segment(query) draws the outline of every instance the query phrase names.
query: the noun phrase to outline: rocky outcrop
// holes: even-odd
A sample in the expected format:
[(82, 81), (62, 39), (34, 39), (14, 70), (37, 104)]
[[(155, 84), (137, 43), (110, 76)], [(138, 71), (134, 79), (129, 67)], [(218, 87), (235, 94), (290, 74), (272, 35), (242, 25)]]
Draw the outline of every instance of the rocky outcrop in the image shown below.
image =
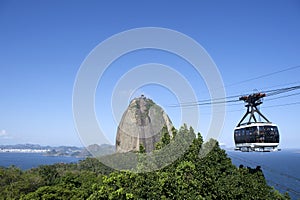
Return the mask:
[(164, 126), (166, 126), (171, 137), (172, 137), (172, 131), (171, 133), (172, 124), (168, 116), (161, 107), (155, 104), (152, 100), (147, 98), (142, 95), (141, 97), (133, 99), (127, 109), (124, 113), (122, 117), (121, 121), (118, 127), (116, 141), (116, 151), (119, 152), (140, 151), (139, 150), (140, 145), (143, 145), (146, 151), (147, 152), (151, 152), (155, 147), (155, 143), (161, 140), (161, 131)]

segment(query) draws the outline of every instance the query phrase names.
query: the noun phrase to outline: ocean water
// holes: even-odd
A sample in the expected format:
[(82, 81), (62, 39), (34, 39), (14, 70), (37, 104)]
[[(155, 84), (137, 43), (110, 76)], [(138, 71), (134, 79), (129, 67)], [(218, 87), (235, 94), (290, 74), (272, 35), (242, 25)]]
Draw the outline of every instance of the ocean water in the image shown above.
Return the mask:
[[(288, 150), (284, 150), (277, 152), (242, 152), (230, 150), (226, 151), (227, 155), (231, 158), (233, 163), (237, 166), (242, 165), (252, 167), (261, 166), (265, 177), (269, 185), (280, 191), (281, 193), (288, 192), (293, 199), (300, 199), (300, 149), (298, 150), (292, 149)], [(8, 167), (13, 165), (22, 169), (25, 170), (43, 165), (46, 165), (58, 163), (67, 163), (78, 162), (80, 158), (71, 157), (53, 156), (45, 156), (41, 154), (35, 153), (0, 153), (0, 166)]]
[(0, 166), (7, 167), (13, 165), (23, 170), (27, 170), (28, 169), (37, 167), (41, 165), (49, 165), (57, 163), (68, 163), (77, 162), (81, 159), (74, 157), (54, 156), (44, 156), (43, 154), (37, 153), (0, 153)]
[(284, 149), (277, 152), (242, 152), (230, 150), (226, 151), (227, 155), (232, 159), (232, 163), (237, 166), (242, 165), (252, 167), (252, 168), (260, 165), (268, 184), (278, 190), (282, 193), (287, 192), (289, 193), (292, 199), (300, 199), (300, 150), (294, 149)]

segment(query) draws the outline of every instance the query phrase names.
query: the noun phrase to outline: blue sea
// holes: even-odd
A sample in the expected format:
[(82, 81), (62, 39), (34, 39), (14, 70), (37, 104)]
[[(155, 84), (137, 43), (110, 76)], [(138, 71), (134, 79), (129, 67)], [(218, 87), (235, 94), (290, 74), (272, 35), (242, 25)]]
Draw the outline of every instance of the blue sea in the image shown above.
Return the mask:
[(74, 157), (54, 156), (46, 156), (40, 153), (14, 153), (8, 152), (10, 153), (0, 153), (0, 166), (7, 167), (13, 165), (23, 170), (27, 170), (28, 169), (37, 167), (41, 165), (49, 165), (57, 163), (70, 163), (77, 162), (81, 159)]
[(289, 193), (292, 199), (300, 199), (300, 149), (284, 149), (277, 152), (242, 152), (230, 150), (226, 151), (227, 155), (231, 158), (233, 163), (237, 166), (243, 165), (245, 167), (252, 167), (252, 168), (260, 165), (268, 184), (278, 190), (282, 193), (287, 192)]
[[(251, 167), (261, 166), (266, 179), (269, 185), (280, 191), (281, 193), (288, 192), (293, 199), (300, 199), (300, 150), (288, 149), (290, 150), (284, 150), (277, 152), (240, 152), (231, 150), (227, 150), (226, 152), (236, 166), (242, 165)], [(80, 158), (71, 157), (55, 156), (44, 156), (43, 154), (31, 153), (0, 153), (0, 166), (8, 167), (13, 165), (22, 169), (25, 170), (43, 165), (47, 165), (57, 163), (67, 163), (78, 162)]]

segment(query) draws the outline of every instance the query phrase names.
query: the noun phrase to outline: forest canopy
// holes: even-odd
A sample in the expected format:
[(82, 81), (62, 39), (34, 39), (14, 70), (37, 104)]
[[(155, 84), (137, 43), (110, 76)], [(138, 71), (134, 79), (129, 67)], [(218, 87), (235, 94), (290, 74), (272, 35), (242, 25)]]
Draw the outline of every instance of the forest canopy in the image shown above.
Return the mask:
[[(282, 194), (267, 184), (262, 171), (258, 168), (254, 169), (234, 166), (224, 150), (219, 147), (218, 143), (214, 140), (204, 143), (200, 134), (195, 134), (193, 128), (184, 125), (178, 130), (174, 129), (174, 137), (170, 139), (169, 134), (162, 132), (162, 140), (156, 144), (155, 153), (163, 150), (165, 146), (173, 142), (181, 143), (190, 142), (189, 148), (178, 158), (168, 166), (162, 166), (159, 170), (150, 171), (151, 163), (145, 161), (146, 153), (141, 146), (140, 152), (136, 152), (139, 160), (136, 170), (126, 170), (118, 171), (104, 165), (97, 158), (87, 158), (77, 163), (47, 165), (23, 171), (13, 166), (6, 168), (0, 167), (0, 199), (46, 200), (55, 199), (87, 199), (91, 200), (102, 199), (290, 199), (289, 194)], [(199, 156), (200, 151), (205, 148), (210, 150), (203, 156)]]

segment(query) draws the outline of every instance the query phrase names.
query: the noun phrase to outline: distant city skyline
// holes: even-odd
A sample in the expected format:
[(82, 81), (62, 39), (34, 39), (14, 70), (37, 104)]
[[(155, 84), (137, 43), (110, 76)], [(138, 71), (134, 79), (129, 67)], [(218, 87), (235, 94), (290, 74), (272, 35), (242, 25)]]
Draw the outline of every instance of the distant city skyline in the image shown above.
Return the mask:
[[(262, 1), (255, 0), (243, 1), (182, 1), (162, 2), (157, 0), (145, 2), (135, 1), (43, 1), (5, 1), (0, 1), (0, 86), (1, 90), (0, 111), (0, 144), (21, 144), (27, 143), (56, 146), (63, 145), (83, 146), (76, 130), (72, 110), (72, 98), (75, 80), (79, 69), (85, 59), (96, 46), (113, 35), (135, 28), (150, 27), (159, 27), (177, 31), (188, 36), (203, 46), (217, 66), (225, 86), (226, 96), (238, 95), (296, 85), (300, 85), (300, 48), (300, 2), (295, 0), (279, 1), (270, 0)], [(150, 63), (158, 63), (169, 67), (183, 76), (189, 83), (195, 92), (196, 97), (199, 101), (211, 98), (204, 80), (187, 61), (169, 52), (152, 49), (144, 49), (125, 54), (113, 62), (105, 72), (95, 92), (95, 112), (102, 129), (110, 143), (114, 144), (121, 112), (114, 113), (112, 106), (113, 91), (118, 83), (126, 73), (138, 66)], [(300, 105), (296, 104), (300, 99), (295, 91), (291, 96), (275, 99), (266, 97), (260, 109), (273, 122), (278, 125), (280, 133), (280, 148), (298, 148), (300, 137), (297, 126), (299, 119)], [(129, 99), (124, 98), (123, 105), (129, 105), (129, 100), (142, 94), (152, 99), (166, 111), (177, 129), (184, 123), (180, 120), (181, 108), (173, 108), (168, 105), (179, 103), (176, 95), (166, 87), (155, 84), (149, 84), (142, 87), (122, 91)], [(230, 147), (234, 146), (233, 137), (233, 130), (245, 112), (243, 101), (233, 105), (227, 105), (225, 123), (218, 142)], [(210, 124), (211, 106), (200, 106), (182, 109), (199, 109), (199, 127), (194, 127), (196, 132), (200, 132), (205, 138)], [(259, 77), (266, 74), (270, 76)]]

